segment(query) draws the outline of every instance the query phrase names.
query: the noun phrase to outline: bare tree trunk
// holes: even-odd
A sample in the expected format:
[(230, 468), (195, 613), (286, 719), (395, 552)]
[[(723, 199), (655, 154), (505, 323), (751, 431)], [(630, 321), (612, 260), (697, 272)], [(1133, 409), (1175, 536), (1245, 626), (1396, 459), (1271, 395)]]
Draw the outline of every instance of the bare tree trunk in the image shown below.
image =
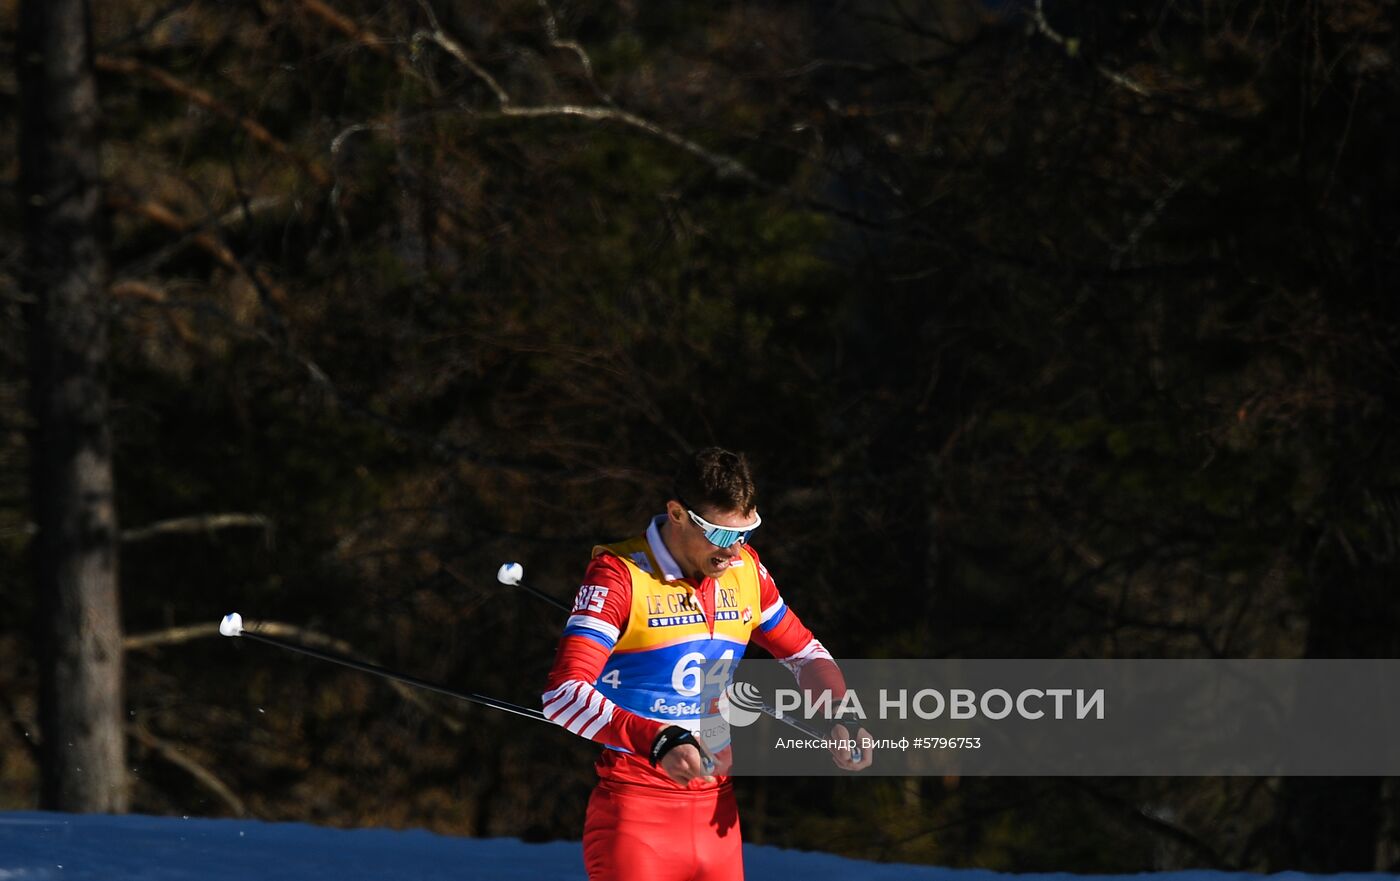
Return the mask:
[(99, 211), (98, 108), (92, 64), (89, 9), (86, 0), (24, 0), (21, 10), (17, 57), (22, 94), (20, 183), (26, 222), (25, 285), (33, 303), (28, 308), (31, 405), (35, 428), (32, 440), (32, 505), (38, 530), (33, 548), (39, 614), (36, 637), (40, 647), (40, 721), (43, 734), (41, 804), (48, 809), (123, 812), (128, 802), (124, 755), (121, 633), (117, 586), (117, 539), (105, 370), (108, 352), (104, 260)]

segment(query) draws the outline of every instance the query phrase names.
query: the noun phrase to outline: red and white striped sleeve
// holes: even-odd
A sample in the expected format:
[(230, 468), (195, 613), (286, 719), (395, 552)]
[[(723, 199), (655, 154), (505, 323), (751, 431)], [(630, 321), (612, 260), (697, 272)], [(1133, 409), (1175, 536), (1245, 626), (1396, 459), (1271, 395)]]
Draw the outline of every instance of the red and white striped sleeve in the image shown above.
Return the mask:
[(645, 755), (663, 726), (615, 705), (594, 686), (630, 616), (631, 598), (631, 577), (624, 563), (612, 555), (604, 554), (594, 558), (587, 570), (560, 642), (542, 699), (542, 710), (549, 720), (585, 738)]
[(818, 692), (830, 690), (837, 700), (845, 695), (846, 687), (844, 678), (829, 652), (785, 603), (771, 575), (752, 546), (744, 545), (744, 551), (758, 571), (760, 583), (760, 623), (753, 633), (752, 640), (788, 668), (802, 688)]

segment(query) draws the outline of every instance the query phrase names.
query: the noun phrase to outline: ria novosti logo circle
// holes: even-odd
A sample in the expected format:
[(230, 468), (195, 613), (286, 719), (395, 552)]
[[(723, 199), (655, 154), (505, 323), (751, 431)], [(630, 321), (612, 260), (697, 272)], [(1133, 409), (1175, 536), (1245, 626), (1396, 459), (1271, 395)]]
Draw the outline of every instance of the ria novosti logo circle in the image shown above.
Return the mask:
[(732, 727), (745, 727), (754, 723), (762, 713), (765, 705), (759, 688), (750, 682), (732, 682), (718, 698), (718, 708), (721, 715)]

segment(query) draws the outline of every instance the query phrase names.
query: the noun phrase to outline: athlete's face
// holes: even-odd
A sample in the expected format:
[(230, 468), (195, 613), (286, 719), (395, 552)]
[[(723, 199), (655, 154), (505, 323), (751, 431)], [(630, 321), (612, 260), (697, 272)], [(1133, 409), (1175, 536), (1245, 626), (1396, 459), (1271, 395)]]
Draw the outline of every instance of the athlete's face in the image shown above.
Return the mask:
[[(693, 521), (685, 507), (675, 500), (667, 502), (668, 529), (667, 546), (684, 572), (697, 581), (707, 578), (719, 578), (742, 554), (740, 542), (722, 549), (705, 538), (704, 529)], [(745, 512), (703, 509), (696, 512), (702, 518), (717, 526), (740, 528), (751, 525), (755, 519), (754, 511)]]

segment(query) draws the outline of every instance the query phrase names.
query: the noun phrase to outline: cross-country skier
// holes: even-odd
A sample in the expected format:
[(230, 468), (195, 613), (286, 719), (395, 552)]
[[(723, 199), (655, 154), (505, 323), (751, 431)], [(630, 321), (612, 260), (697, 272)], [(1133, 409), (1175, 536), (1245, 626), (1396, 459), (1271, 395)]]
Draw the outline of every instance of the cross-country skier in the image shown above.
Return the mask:
[[(543, 698), (544, 715), (570, 731), (606, 745), (596, 765), (600, 780), (588, 804), (583, 840), (586, 869), (591, 880), (640, 879), (659, 881), (730, 881), (743, 878), (739, 820), (727, 769), (731, 761), (727, 748), (715, 754), (713, 773), (707, 773), (695, 730), (705, 722), (700, 693), (708, 676), (724, 678), (751, 639), (794, 671), (802, 688), (844, 694), (845, 682), (828, 652), (785, 604), (772, 578), (748, 540), (760, 523), (750, 469), (744, 455), (713, 447), (698, 451), (681, 466), (664, 513), (656, 516), (643, 536), (596, 548), (564, 631)], [(870, 749), (853, 762), (850, 749), (837, 749), (832, 758), (842, 769), (859, 770), (871, 765)], [(846, 740), (850, 732), (838, 724), (832, 738)]]

